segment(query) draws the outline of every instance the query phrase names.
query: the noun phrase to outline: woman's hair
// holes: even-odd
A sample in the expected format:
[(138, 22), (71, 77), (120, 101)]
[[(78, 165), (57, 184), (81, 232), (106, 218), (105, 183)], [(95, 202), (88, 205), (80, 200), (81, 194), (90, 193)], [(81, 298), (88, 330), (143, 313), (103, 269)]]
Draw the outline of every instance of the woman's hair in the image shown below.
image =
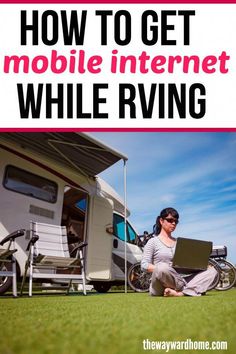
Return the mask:
[(160, 213), (156, 220), (156, 224), (154, 226), (154, 232), (157, 236), (159, 234), (161, 230), (161, 226), (160, 219), (165, 219), (169, 214), (174, 218), (178, 220), (179, 219), (179, 215), (177, 211), (173, 208), (170, 207), (163, 209)]

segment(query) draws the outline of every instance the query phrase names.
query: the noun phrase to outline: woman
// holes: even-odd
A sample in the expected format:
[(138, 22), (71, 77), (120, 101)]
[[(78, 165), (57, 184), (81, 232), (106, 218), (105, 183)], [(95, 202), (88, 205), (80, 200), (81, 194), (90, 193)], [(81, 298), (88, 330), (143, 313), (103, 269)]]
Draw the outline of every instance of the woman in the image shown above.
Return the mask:
[(161, 211), (160, 216), (157, 217), (156, 224), (155, 236), (147, 242), (144, 248), (143, 258), (141, 263), (142, 269), (152, 273), (152, 277), (150, 287), (150, 294), (154, 296), (182, 296), (186, 295), (191, 296), (200, 296), (205, 293), (213, 282), (218, 272), (213, 267), (209, 268), (205, 271), (203, 271), (190, 275), (184, 277), (175, 270), (172, 266), (172, 261), (175, 250), (176, 240), (172, 235), (172, 233), (175, 229), (179, 221), (179, 214), (174, 208), (166, 208)]

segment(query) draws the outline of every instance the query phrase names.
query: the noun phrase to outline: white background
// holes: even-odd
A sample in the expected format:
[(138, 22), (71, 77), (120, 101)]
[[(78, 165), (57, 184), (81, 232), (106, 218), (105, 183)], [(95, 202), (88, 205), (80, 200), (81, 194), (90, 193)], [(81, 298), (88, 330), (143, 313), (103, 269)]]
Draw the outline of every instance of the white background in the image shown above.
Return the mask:
[[(236, 42), (235, 38), (236, 28), (236, 5), (178, 4), (135, 4), (131, 5), (119, 4), (106, 5), (98, 4), (51, 5), (30, 4), (0, 5), (0, 128), (236, 128), (236, 113), (235, 87), (236, 67)], [(186, 83), (187, 88), (197, 82), (201, 82), (207, 89), (206, 102), (207, 108), (206, 115), (201, 119), (194, 119), (188, 114), (184, 120), (179, 118), (177, 113), (173, 119), (159, 119), (158, 110), (155, 105), (152, 119), (143, 119), (138, 97), (136, 101), (137, 113), (137, 119), (130, 119), (128, 113), (126, 119), (119, 119), (119, 110), (118, 87), (119, 83), (144, 83), (148, 96), (151, 83)], [(21, 119), (20, 116), (16, 83), (32, 83), (52, 83), (55, 88), (57, 83), (84, 83), (83, 104), (85, 112), (91, 112), (93, 103), (92, 90), (93, 83), (109, 83), (109, 89), (105, 94), (108, 102), (102, 106), (101, 111), (109, 113), (109, 119), (66, 119), (57, 119), (57, 109), (53, 110), (53, 119), (45, 119), (45, 95), (43, 101), (40, 119)], [(223, 50), (231, 57), (227, 65), (229, 69), (229, 74), (216, 73), (212, 74), (199, 73), (183, 74), (180, 69), (173, 74), (155, 74), (151, 72), (147, 74), (110, 74), (110, 61), (111, 53), (116, 48), (121, 55), (134, 55), (139, 56), (143, 50), (152, 57), (159, 55), (197, 55), (203, 58), (208, 55), (219, 56)], [(45, 46), (39, 38), (39, 46), (21, 46), (20, 39), (20, 10), (27, 10), (29, 21), (31, 21), (31, 10), (39, 10), (39, 15), (48, 10), (54, 10), (58, 12), (60, 18), (59, 10), (76, 11), (88, 10), (85, 36), (85, 42), (83, 46), (64, 46), (60, 22), (59, 21), (60, 41), (54, 46)], [(68, 55), (72, 49), (86, 51), (86, 56), (97, 55), (103, 56), (102, 72), (100, 74), (80, 73), (71, 74), (65, 73), (57, 75), (49, 71), (44, 74), (13, 74), (4, 74), (3, 69), (4, 55), (28, 55), (32, 58), (38, 55), (45, 55), (49, 57), (52, 49), (63, 55)], [(169, 23), (175, 25), (175, 31), (169, 34), (169, 38), (177, 39), (177, 46), (162, 46), (160, 42), (153, 46), (145, 46), (141, 40), (140, 26), (142, 13), (150, 9), (156, 11), (160, 17), (160, 10), (195, 10), (196, 14), (190, 18), (190, 46), (183, 46), (183, 17), (170, 17)], [(100, 46), (100, 17), (95, 15), (95, 11), (100, 9), (111, 10), (115, 12), (122, 9), (130, 12), (132, 16), (132, 40), (128, 46), (119, 46), (114, 41), (114, 17), (108, 16), (108, 46)], [(41, 23), (38, 31), (41, 32)]]

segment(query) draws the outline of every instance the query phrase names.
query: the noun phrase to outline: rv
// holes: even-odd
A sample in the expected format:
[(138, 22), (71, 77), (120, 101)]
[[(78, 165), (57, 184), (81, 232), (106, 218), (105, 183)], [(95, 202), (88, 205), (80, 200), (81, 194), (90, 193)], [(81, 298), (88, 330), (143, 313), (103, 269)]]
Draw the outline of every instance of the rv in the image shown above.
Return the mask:
[[(29, 224), (33, 221), (66, 226), (70, 251), (73, 257), (74, 244), (85, 240), (88, 244), (84, 252), (86, 277), (87, 284), (91, 284), (98, 292), (107, 292), (112, 285), (124, 283), (125, 277), (125, 253), (128, 267), (141, 259), (142, 252), (136, 244), (137, 232), (125, 217), (130, 215), (121, 197), (107, 183), (97, 176), (101, 172), (120, 160), (127, 160), (126, 156), (114, 150), (87, 134), (71, 132), (12, 132), (0, 134), (0, 168), (1, 178), (0, 191), (1, 195), (0, 210), (0, 240), (10, 233), (18, 229), (25, 229), (25, 234), (16, 240), (16, 254), (18, 277), (23, 276), (27, 254), (26, 250), (30, 237)], [(11, 286), (11, 278), (0, 279), (0, 291), (3, 284), (6, 292), (6, 285)]]

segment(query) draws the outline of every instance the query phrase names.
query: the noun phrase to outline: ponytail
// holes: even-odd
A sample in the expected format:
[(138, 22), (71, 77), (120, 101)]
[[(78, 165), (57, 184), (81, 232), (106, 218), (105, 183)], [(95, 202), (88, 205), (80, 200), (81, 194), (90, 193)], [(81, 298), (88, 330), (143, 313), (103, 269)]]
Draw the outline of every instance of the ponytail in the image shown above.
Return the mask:
[(158, 216), (156, 220), (156, 224), (154, 226), (154, 232), (157, 236), (161, 231), (161, 225), (160, 220), (161, 216)]

